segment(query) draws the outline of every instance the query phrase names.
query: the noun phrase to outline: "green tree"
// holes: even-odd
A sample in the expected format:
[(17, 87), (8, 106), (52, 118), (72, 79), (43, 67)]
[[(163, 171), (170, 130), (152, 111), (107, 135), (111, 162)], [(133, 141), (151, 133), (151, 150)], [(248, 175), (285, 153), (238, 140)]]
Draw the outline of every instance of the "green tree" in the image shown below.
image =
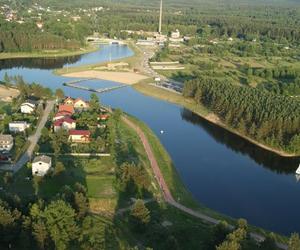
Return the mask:
[(58, 99), (63, 99), (65, 96), (64, 91), (62, 89), (58, 88), (57, 90), (56, 88), (55, 95)]
[(74, 197), (74, 202), (75, 208), (77, 212), (77, 216), (80, 220), (81, 219), (86, 216), (87, 213), (89, 209), (88, 201), (86, 197), (83, 193), (75, 192)]
[(99, 112), (101, 106), (100, 103), (99, 97), (94, 93), (92, 93), (90, 97), (90, 108), (92, 112)]
[(68, 248), (71, 241), (76, 239), (78, 236), (78, 228), (75, 220), (76, 214), (74, 210), (70, 206), (70, 205), (61, 200), (57, 200), (59, 201), (54, 201), (49, 204), (45, 209), (44, 214), (46, 222), (46, 226), (50, 236), (57, 250), (64, 250)]
[(290, 238), (288, 244), (288, 250), (299, 250), (300, 248), (300, 243), (299, 234), (295, 233), (293, 233)]
[(133, 222), (138, 228), (142, 228), (149, 223), (151, 218), (150, 216), (150, 212), (142, 200), (137, 200), (131, 210), (131, 212), (130, 214)]
[(55, 174), (56, 176), (62, 174), (64, 171), (65, 173), (65, 167), (63, 163), (59, 161), (55, 164), (54, 172), (54, 176)]
[(79, 238), (80, 245), (82, 249), (88, 250), (101, 249), (105, 249), (105, 235), (106, 229), (105, 224), (96, 221), (93, 217), (89, 216), (85, 217), (82, 223), (81, 232)]

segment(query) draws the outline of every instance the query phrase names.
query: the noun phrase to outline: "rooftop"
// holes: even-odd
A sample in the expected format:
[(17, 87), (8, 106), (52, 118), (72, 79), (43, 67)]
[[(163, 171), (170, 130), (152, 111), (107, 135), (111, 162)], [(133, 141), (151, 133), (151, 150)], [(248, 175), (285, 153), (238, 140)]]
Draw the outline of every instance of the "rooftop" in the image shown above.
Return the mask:
[(90, 136), (91, 134), (91, 132), (87, 130), (70, 130), (69, 133), (69, 135), (77, 135), (86, 136)]
[(32, 163), (43, 162), (49, 164), (51, 163), (51, 158), (47, 156), (43, 155), (35, 157)]

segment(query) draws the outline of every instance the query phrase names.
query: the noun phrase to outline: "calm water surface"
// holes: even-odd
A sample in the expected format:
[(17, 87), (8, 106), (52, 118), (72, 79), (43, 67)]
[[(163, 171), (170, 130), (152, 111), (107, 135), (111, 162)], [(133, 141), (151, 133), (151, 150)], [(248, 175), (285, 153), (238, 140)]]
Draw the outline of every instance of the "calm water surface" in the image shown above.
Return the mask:
[[(100, 95), (102, 102), (106, 105), (121, 109), (145, 122), (157, 135), (169, 153), (184, 183), (198, 201), (206, 206), (225, 214), (237, 218), (244, 217), (252, 224), (277, 232), (288, 234), (295, 231), (300, 232), (300, 220), (298, 216), (300, 209), (300, 184), (296, 180), (294, 173), (300, 159), (286, 159), (261, 149), (230, 133), (207, 122), (191, 112), (180, 107), (160, 100), (145, 96), (129, 87)], [(73, 79), (53, 75), (52, 70), (58, 68), (91, 64), (130, 56), (134, 53), (126, 46), (108, 46), (102, 46), (100, 51), (81, 56), (56, 59), (22, 59), (0, 60), (0, 79), (2, 79), (6, 71), (9, 75), (22, 75), (27, 82), (38, 82), (53, 89), (60, 88), (64, 89), (66, 95), (77, 97), (89, 98), (91, 93), (62, 86), (63, 82)], [(97, 80), (80, 83), (97, 88), (117, 85), (119, 83)], [(161, 130), (165, 131), (164, 135), (159, 134)]]

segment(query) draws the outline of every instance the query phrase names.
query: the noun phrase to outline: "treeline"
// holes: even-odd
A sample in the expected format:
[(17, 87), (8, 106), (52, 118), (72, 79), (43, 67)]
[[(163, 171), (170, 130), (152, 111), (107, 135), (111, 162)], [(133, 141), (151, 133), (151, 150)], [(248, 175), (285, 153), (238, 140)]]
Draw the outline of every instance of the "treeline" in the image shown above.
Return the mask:
[(22, 25), (11, 23), (4, 22), (0, 22), (0, 52), (27, 52), (43, 50), (64, 49), (78, 49), (80, 46), (80, 42), (73, 40), (67, 40), (64, 36), (60, 36), (47, 32), (42, 32), (36, 27), (32, 24), (22, 24)]
[[(278, 94), (290, 95), (291, 96), (300, 95), (300, 70), (296, 68), (289, 67), (267, 68), (266, 69), (260, 68), (255, 68), (247, 67), (244, 70), (250, 80), (254, 76), (258, 76), (267, 80), (268, 82), (260, 84), (257, 88), (262, 88), (275, 93)], [(277, 80), (277, 83), (272, 82), (273, 80)]]
[(25, 82), (22, 76), (16, 75), (18, 76), (10, 76), (6, 73), (5, 73), (3, 81), (6, 86), (16, 87), (20, 92), (20, 94), (19, 99), (24, 101), (25, 100), (29, 98), (44, 99), (48, 99), (52, 97), (53, 93), (51, 89), (43, 86), (37, 83), (32, 83), (30, 84)]
[(237, 130), (241, 133), (260, 142), (262, 142), (276, 148), (285, 150), (289, 152), (300, 153), (300, 108), (299, 101), (292, 98), (277, 95), (261, 90), (255, 88), (235, 86), (228, 82), (223, 82), (217, 79), (200, 77), (185, 83), (183, 94), (186, 97), (194, 98), (196, 102), (206, 107), (219, 116), (222, 121), (229, 126)]

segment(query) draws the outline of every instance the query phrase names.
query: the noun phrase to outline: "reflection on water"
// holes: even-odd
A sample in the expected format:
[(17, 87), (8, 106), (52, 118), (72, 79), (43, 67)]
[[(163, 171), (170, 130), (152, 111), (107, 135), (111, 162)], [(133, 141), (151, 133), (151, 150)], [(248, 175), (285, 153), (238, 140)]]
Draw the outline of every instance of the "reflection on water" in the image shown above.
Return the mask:
[(15, 67), (19, 68), (38, 69), (49, 69), (49, 70), (62, 68), (65, 64), (73, 64), (80, 60), (81, 56), (71, 56), (73, 57), (68, 57), (48, 58), (20, 58), (10, 59), (0, 60), (0, 70), (6, 69), (10, 69)]
[(181, 114), (183, 119), (196, 125), (202, 128), (214, 138), (217, 142), (221, 143), (232, 150), (239, 153), (250, 156), (254, 161), (260, 165), (269, 169), (277, 173), (284, 173), (289, 174), (294, 173), (297, 168), (300, 161), (300, 158), (294, 158), (282, 157), (276, 154), (266, 150), (260, 147), (258, 147), (246, 140), (222, 128), (211, 123), (189, 110), (183, 109)]

